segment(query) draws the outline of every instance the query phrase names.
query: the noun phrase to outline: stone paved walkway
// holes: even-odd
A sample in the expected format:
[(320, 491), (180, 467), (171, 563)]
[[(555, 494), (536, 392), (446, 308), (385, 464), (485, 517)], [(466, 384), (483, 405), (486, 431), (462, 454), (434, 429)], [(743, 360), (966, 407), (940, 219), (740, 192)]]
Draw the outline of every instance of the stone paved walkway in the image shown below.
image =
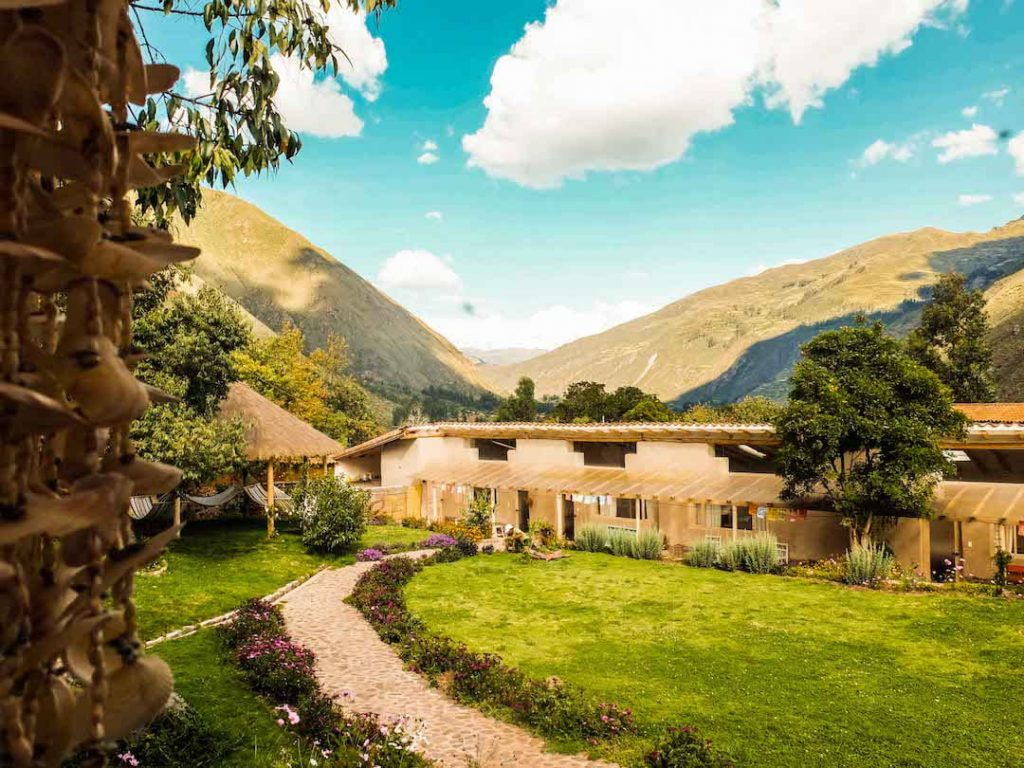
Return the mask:
[(318, 677), (328, 694), (347, 695), (345, 707), (387, 716), (407, 716), (421, 723), (426, 741), (422, 754), (440, 765), (467, 768), (606, 768), (613, 764), (588, 760), (583, 757), (545, 753), (543, 742), (517, 727), (488, 717), (476, 710), (453, 702), (418, 675), (405, 669), (396, 654), (381, 640), (358, 611), (343, 602), (360, 575), (373, 563), (361, 563), (321, 572), (280, 600), (290, 634), (316, 653)]

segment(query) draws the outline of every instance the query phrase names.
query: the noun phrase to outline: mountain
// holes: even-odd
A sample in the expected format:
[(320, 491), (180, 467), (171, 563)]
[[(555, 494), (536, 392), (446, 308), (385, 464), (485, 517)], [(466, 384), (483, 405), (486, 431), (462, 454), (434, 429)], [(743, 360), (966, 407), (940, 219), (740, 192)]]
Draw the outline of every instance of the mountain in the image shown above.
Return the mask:
[(545, 353), (548, 350), (512, 347), (499, 349), (461, 348), (464, 354), (479, 365), (508, 365), (521, 363)]
[(970, 284), (987, 292), (1002, 399), (1024, 398), (1024, 221), (1018, 220), (984, 233), (956, 233), (930, 228), (882, 237), (817, 260), (775, 268), (694, 293), (655, 312), (590, 337), (582, 338), (522, 363), (486, 368), (486, 373), (500, 391), (509, 391), (523, 374), (536, 380), (538, 394), (559, 394), (573, 381), (595, 380), (613, 387), (632, 384), (679, 405), (699, 401), (727, 402), (749, 394), (784, 396), (788, 374), (799, 355), (799, 346), (820, 331), (852, 322), (860, 312), (883, 321), (895, 332), (904, 333), (914, 325), (931, 286), (943, 271), (959, 270), (968, 276)]
[(366, 383), (382, 385), (390, 393), (402, 390), (417, 392), (434, 386), (472, 394), (487, 389), (474, 364), (447, 340), (342, 263), (255, 206), (232, 195), (205, 189), (200, 214), (187, 226), (179, 225), (177, 235), (182, 243), (200, 247), (204, 253), (195, 263), (195, 271), (200, 279), (222, 290), (265, 326), (277, 332), (287, 320), (301, 328), (311, 349), (322, 346), (332, 332), (346, 337), (352, 355), (354, 372)]

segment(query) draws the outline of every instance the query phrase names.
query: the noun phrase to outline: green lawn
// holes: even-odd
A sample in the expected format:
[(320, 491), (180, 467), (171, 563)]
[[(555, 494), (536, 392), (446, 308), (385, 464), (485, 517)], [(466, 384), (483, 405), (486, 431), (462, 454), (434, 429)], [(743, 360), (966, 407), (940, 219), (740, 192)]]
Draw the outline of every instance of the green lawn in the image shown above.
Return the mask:
[(276, 768), (290, 765), (285, 756), (296, 754), (294, 737), (275, 724), (276, 717), (268, 705), (248, 688), (234, 665), (222, 658), (214, 629), (204, 629), (194, 635), (156, 646), (151, 652), (165, 659), (175, 672), (175, 690), (197, 710), (208, 724), (225, 735), (232, 751), (222, 764), (223, 768)]
[[(166, 556), (167, 572), (159, 576), (139, 575), (135, 592), (142, 636), (152, 638), (179, 627), (219, 615), (234, 609), (245, 599), (266, 595), (295, 579), (312, 573), (323, 564), (341, 565), (354, 562), (354, 555), (332, 556), (312, 555), (305, 552), (298, 534), (285, 531), (268, 541), (262, 520), (190, 522), (182, 532), (182, 537), (171, 545)], [(381, 542), (403, 544), (422, 540), (428, 535), (426, 531), (387, 525), (368, 527), (360, 546), (365, 547)]]
[[(648, 735), (670, 724), (694, 724), (747, 767), (786, 768), (809, 766), (1006, 768), (1024, 765), (1024, 734), (1018, 705), (1024, 685), (1024, 603), (949, 594), (899, 594), (861, 590), (791, 578), (750, 575), (574, 552), (569, 559), (544, 563), (504, 555), (482, 556), (423, 570), (407, 588), (410, 608), (433, 628), (479, 650), (499, 653), (510, 663), (539, 678), (554, 675), (633, 708)], [(607, 756), (635, 765), (650, 737), (611, 749)]]

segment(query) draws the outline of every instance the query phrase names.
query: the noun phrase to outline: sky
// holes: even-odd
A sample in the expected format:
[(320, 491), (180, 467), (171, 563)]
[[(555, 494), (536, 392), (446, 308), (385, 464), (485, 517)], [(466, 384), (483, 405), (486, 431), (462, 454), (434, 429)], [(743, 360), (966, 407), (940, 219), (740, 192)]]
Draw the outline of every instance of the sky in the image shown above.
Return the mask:
[[(334, 6), (328, 16), (332, 37), (349, 57), (336, 78), (312, 73), (277, 55), (280, 112), (303, 137), (303, 152), (273, 175), (241, 180), (234, 190), (353, 269), (461, 347), (548, 349), (660, 308), (696, 290), (786, 263), (817, 258), (881, 235), (923, 227), (983, 231), (1024, 214), (1024, 0), (646, 0), (639, 15), (619, 0), (402, 1), (378, 21)], [(202, 90), (205, 31), (198, 23), (146, 14), (149, 40), (184, 71), (181, 90)]]

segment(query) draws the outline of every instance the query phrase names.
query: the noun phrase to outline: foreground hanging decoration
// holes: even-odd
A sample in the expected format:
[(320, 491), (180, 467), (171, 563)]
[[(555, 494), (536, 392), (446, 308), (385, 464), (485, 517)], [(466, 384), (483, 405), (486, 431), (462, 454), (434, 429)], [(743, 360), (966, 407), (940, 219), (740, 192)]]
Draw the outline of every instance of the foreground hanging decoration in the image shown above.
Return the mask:
[(180, 75), (174, 66), (144, 64), (124, 0), (0, 0), (0, 649), (0, 766), (57, 766), (68, 753), (83, 752), (85, 765), (105, 765), (105, 748), (147, 723), (166, 705), (172, 689), (171, 671), (160, 659), (142, 654), (132, 596), (134, 571), (157, 556), (178, 531), (174, 527), (140, 544), (133, 539), (128, 506), (131, 495), (162, 495), (176, 487), (182, 475), (175, 468), (137, 458), (128, 435), (131, 422), (162, 394), (138, 382), (131, 372), (140, 352), (132, 347), (131, 297), (155, 271), (198, 256), (198, 250), (175, 245), (167, 233), (132, 224), (129, 192), (167, 180), (169, 166), (149, 164), (154, 155), (191, 150), (193, 140), (181, 135), (144, 132), (130, 122), (129, 103), (143, 105), (148, 94), (169, 89)]

